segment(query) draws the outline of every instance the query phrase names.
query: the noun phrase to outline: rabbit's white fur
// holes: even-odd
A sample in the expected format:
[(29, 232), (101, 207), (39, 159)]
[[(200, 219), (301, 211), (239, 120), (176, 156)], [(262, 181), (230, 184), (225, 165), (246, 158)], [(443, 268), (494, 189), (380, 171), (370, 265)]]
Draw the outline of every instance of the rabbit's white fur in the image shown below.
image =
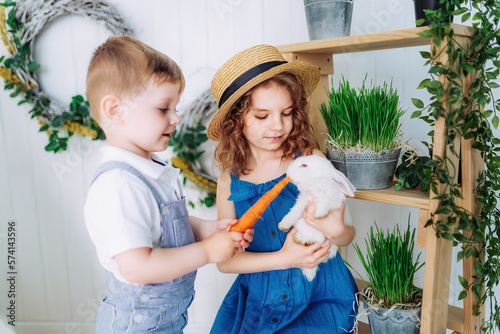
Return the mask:
[[(353, 197), (355, 188), (347, 178), (340, 171), (336, 170), (330, 161), (317, 155), (297, 157), (290, 165), (287, 170), (287, 174), (300, 192), (294, 205), (286, 216), (282, 220), (278, 225), (281, 230), (287, 231), (293, 226), (297, 227), (297, 231), (293, 238), (295, 242), (302, 244), (312, 244), (316, 242), (323, 242), (327, 239), (322, 233), (306, 223), (303, 217), (303, 213), (307, 206), (309, 201), (316, 201), (317, 205), (315, 213), (315, 218), (321, 218), (327, 215), (330, 210), (334, 210), (341, 207), (346, 195)], [(302, 269), (302, 271), (309, 281), (312, 281), (316, 275), (317, 267), (310, 269)], [(334, 257), (337, 252), (337, 246), (332, 245), (330, 249), (330, 254), (326, 261)]]

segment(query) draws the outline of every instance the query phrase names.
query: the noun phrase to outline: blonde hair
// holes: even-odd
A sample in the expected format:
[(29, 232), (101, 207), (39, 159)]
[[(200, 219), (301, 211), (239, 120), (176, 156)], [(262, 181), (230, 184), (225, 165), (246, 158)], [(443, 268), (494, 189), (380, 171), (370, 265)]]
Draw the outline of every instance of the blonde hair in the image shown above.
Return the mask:
[(105, 95), (114, 94), (120, 97), (139, 94), (145, 90), (147, 83), (152, 77), (157, 85), (166, 82), (180, 83), (180, 93), (184, 89), (185, 79), (179, 66), (171, 58), (134, 38), (128, 36), (110, 37), (110, 38), (96, 49), (93, 55), (88, 68), (86, 82), (87, 96), (93, 116), (99, 123), (99, 105), (101, 100)]
[(319, 147), (318, 142), (314, 135), (314, 131), (309, 118), (309, 108), (304, 89), (299, 77), (295, 74), (291, 72), (282, 72), (256, 86), (243, 95), (230, 109), (226, 117), (222, 123), (220, 131), (220, 139), (214, 153), (215, 162), (222, 172), (229, 170), (234, 176), (247, 175), (250, 171), (247, 167), (251, 152), (246, 138), (243, 133), (245, 116), (251, 105), (251, 100), (252, 92), (258, 87), (267, 86), (273, 84), (287, 89), (293, 101), (293, 109), (292, 113), (293, 127), (288, 139), (282, 144), (283, 154), (282, 159), (287, 158), (293, 159), (296, 155), (311, 155), (314, 149)]

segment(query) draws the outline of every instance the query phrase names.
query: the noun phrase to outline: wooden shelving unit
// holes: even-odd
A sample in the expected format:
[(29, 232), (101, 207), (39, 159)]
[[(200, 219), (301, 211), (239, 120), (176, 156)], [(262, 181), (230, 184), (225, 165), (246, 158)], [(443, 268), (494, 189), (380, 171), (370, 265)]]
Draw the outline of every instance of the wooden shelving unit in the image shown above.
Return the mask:
[[(452, 242), (436, 237), (434, 231), (423, 227), (430, 216), (428, 212), (434, 212), (439, 202), (417, 190), (409, 190), (397, 191), (391, 188), (372, 191), (361, 190), (355, 193), (355, 199), (419, 208), (418, 246), (426, 249), (421, 326), (421, 334), (444, 334), (447, 328), (453, 330), (455, 334), (461, 333), (466, 334), (479, 333), (482, 318), (473, 315), (473, 306), (476, 301), (470, 292), (464, 302), (464, 309), (448, 305), (452, 250)], [(435, 47), (431, 39), (421, 37), (417, 34), (427, 28), (423, 27), (356, 36), (352, 36), (277, 46), (280, 51), (288, 61), (300, 60), (314, 64), (320, 69), (321, 75), (320, 83), (311, 97), (312, 122), (321, 144), (325, 142), (326, 126), (318, 109), (321, 102), (327, 99), (325, 90), (329, 85), (329, 75), (334, 74), (333, 54), (360, 52), (429, 45), (431, 49)], [(473, 149), (470, 140), (458, 138), (461, 149), (462, 191), (463, 199), (460, 204), (471, 212), (477, 214), (478, 209), (474, 194), (475, 180), (484, 168), (481, 158)], [(435, 124), (433, 150), (434, 154), (441, 156), (447, 148), (444, 141), (445, 131), (443, 120), (438, 120)], [(461, 25), (454, 25), (455, 40), (463, 45), (467, 45), (472, 35), (472, 28)], [(469, 282), (474, 272), (474, 262), (466, 259), (463, 264), (465, 277)], [(444, 63), (449, 61), (447, 54), (442, 52), (439, 60)], [(369, 333), (369, 328), (364, 324), (360, 329), (360, 333)], [(436, 215), (433, 219), (443, 219), (442, 215)], [(362, 288), (363, 281), (357, 281), (359, 287)], [(444, 189), (438, 188), (438, 194)], [(456, 158), (455, 165), (460, 163)], [(446, 79), (439, 78), (444, 83)]]

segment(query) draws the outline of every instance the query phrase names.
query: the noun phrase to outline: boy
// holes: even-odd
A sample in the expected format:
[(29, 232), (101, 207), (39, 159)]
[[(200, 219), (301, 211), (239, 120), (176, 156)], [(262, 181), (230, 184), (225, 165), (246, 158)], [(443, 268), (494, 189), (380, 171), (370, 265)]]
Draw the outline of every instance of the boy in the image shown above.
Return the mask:
[(171, 137), (180, 121), (175, 109), (185, 84), (181, 68), (167, 56), (131, 37), (123, 36), (110, 38), (96, 50), (89, 65), (87, 77), (87, 94), (93, 116), (106, 133), (108, 146), (103, 148), (103, 163), (98, 169), (89, 191), (84, 211), (87, 228), (94, 244), (101, 264), (106, 270), (107, 292), (97, 316), (97, 333), (143, 333), (150, 331), (165, 333), (180, 333), (187, 323), (187, 309), (193, 300), (196, 269), (208, 263), (229, 259), (237, 250), (247, 246), (252, 239), (252, 231), (242, 234), (225, 230), (236, 220), (206, 221), (188, 215), (186, 203), (178, 177), (179, 171), (163, 163), (153, 152), (165, 150)]

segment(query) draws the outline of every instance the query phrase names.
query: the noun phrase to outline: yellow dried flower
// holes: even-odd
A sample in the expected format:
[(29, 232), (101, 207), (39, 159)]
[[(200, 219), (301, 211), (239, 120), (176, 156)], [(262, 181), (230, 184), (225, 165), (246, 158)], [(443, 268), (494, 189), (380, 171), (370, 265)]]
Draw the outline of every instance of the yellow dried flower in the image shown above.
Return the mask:
[(4, 79), (17, 86), (21, 85), (22, 86), (22, 90), (26, 92), (30, 90), (21, 82), (21, 81), (17, 75), (13, 74), (12, 73), (12, 72), (5, 68), (0, 66), (0, 77), (2, 77)]
[(80, 135), (89, 137), (93, 139), (97, 138), (97, 132), (79, 123), (70, 121), (66, 121), (64, 127), (66, 129), (70, 132), (79, 134)]
[(5, 12), (6, 8), (3, 6), (1, 6), (0, 9), (0, 21), (5, 27), (6, 21), (6, 17)]
[(205, 190), (205, 191), (213, 193), (216, 192), (217, 184), (206, 178), (204, 176), (195, 174), (192, 170), (191, 165), (182, 159), (176, 157), (172, 157), (171, 160), (173, 165), (181, 170), (184, 175), (191, 181)]

